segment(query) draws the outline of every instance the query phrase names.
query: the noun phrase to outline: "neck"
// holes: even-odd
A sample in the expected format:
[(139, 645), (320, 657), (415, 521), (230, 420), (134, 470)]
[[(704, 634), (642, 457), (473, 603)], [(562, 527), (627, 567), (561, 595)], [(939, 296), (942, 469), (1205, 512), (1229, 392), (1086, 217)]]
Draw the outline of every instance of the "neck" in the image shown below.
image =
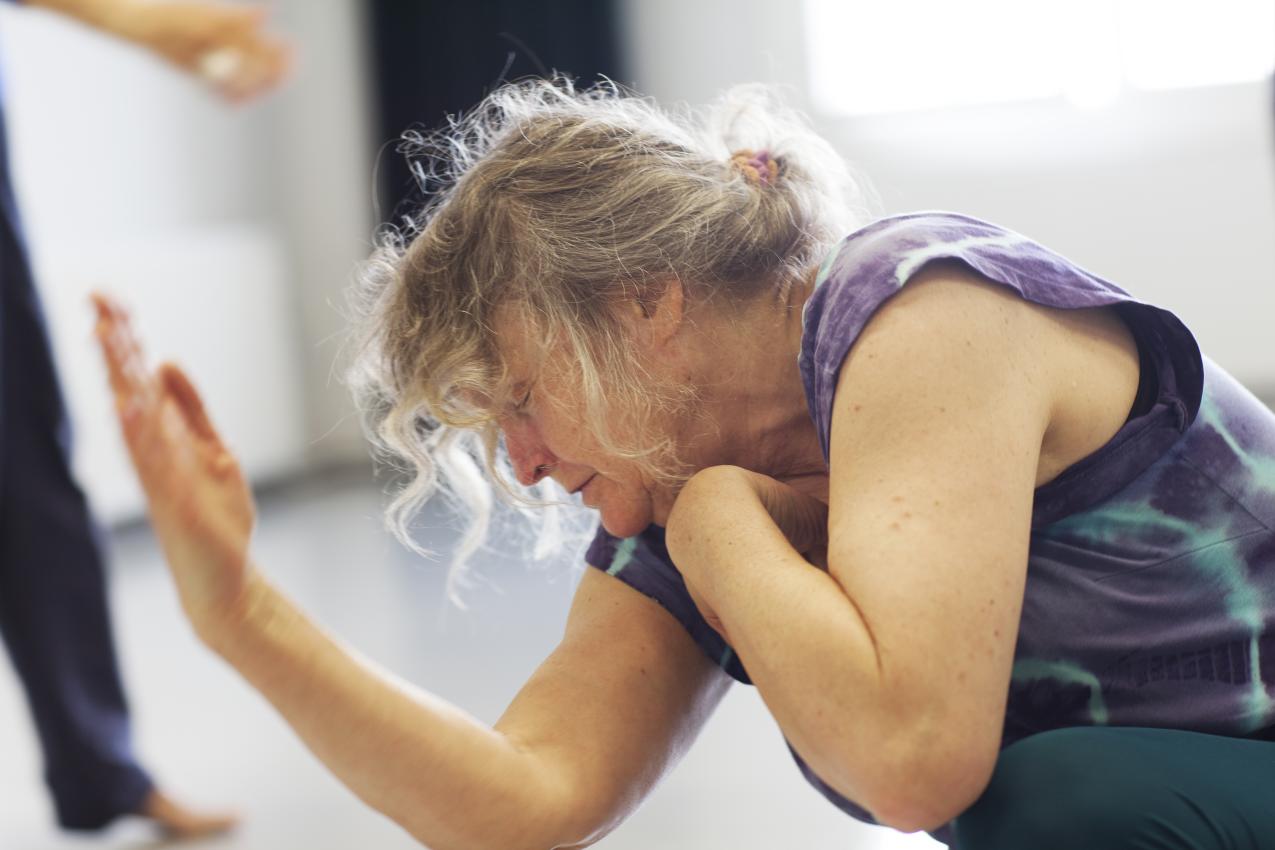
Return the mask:
[[(751, 305), (726, 320), (718, 320), (697, 337), (701, 343), (695, 363), (703, 398), (687, 434), (696, 467), (725, 464), (741, 466), (785, 481), (826, 474), (826, 466), (809, 413), (798, 364), (802, 332), (802, 308), (814, 288), (815, 269), (789, 292), (784, 303), (777, 305), (771, 301)], [(711, 447), (697, 452), (698, 446)]]

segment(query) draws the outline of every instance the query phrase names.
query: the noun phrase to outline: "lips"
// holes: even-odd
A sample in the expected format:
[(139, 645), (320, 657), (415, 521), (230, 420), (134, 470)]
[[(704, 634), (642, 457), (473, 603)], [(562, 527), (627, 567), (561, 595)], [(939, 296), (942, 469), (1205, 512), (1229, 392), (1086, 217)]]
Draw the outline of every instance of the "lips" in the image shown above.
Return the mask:
[(595, 478), (597, 474), (596, 472), (577, 487), (570, 491), (572, 495), (583, 490), (585, 486)]

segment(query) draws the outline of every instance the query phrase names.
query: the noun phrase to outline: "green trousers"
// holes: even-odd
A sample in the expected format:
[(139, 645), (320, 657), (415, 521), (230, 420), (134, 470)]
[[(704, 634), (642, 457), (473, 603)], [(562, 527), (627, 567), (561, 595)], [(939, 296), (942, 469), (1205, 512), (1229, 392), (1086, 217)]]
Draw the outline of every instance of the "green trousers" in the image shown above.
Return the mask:
[(1101, 727), (1079, 727), (1045, 732), (1016, 742), (1002, 752), (989, 785), (978, 801), (955, 821), (955, 850), (1275, 850), (1275, 740), (1227, 737), (1167, 729)]

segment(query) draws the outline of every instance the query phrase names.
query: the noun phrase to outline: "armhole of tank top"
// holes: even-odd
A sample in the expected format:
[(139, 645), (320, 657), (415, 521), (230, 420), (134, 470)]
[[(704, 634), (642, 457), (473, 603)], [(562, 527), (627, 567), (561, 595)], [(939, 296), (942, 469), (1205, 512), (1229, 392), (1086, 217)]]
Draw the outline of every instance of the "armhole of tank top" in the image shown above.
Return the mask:
[(1135, 398), (1128, 416), (1125, 422), (1131, 421), (1149, 412), (1154, 406), (1157, 400), (1159, 384), (1154, 358), (1150, 356), (1146, 343), (1139, 334), (1130, 326), (1137, 347), (1139, 358), (1139, 382)]

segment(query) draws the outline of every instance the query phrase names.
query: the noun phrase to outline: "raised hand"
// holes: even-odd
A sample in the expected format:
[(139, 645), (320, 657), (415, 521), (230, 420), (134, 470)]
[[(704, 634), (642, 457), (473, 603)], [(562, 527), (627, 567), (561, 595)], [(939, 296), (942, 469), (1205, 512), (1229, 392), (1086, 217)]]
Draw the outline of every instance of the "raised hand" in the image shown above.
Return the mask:
[(248, 100), (275, 88), (286, 76), (293, 63), (293, 49), (281, 38), (266, 31), (265, 24), (268, 9), (262, 6), (222, 2), (215, 0), (144, 0), (117, 0), (111, 5), (119, 9), (109, 17), (109, 29), (146, 48), (180, 68), (201, 77), (229, 101)]
[(96, 334), (104, 354), (124, 439), (146, 496), (150, 518), (174, 578), (184, 609), (198, 633), (223, 626), (243, 614), (252, 573), (247, 552), (256, 515), (251, 492), (240, 466), (216, 432), (192, 383), (177, 366), (166, 362), (153, 371), (148, 370), (140, 344), (124, 308), (105, 294), (92, 296), (97, 315)]

